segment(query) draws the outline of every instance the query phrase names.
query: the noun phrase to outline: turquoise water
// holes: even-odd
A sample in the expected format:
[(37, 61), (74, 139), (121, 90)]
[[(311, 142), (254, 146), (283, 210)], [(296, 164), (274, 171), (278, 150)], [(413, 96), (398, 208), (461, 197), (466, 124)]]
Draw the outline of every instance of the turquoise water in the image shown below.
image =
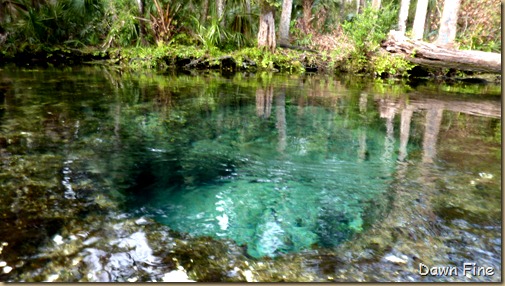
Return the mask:
[[(247, 253), (253, 257), (272, 256), (282, 253), (303, 251), (316, 247), (332, 247), (361, 232), (386, 213), (389, 200), (393, 194), (390, 186), (397, 156), (390, 149), (394, 148), (394, 138), (388, 138), (381, 129), (384, 125), (379, 118), (367, 123), (357, 112), (354, 119), (324, 106), (299, 106), (293, 99), (304, 95), (294, 91), (292, 96), (281, 91), (274, 96), (270, 115), (258, 114), (257, 102), (246, 99), (238, 105), (234, 104), (199, 113), (191, 124), (197, 134), (182, 145), (165, 143), (171, 139), (150, 141), (144, 156), (152, 158), (142, 167), (151, 171), (139, 175), (138, 183), (150, 182), (140, 193), (136, 184), (136, 197), (131, 207), (138, 207), (138, 202), (143, 201), (140, 213), (152, 216), (175, 230), (201, 236), (209, 236), (232, 239), (247, 248)], [(163, 128), (174, 137), (181, 136), (173, 131), (178, 123), (167, 123)], [(174, 148), (180, 150), (174, 157)]]
[[(368, 82), (362, 79), (316, 75), (237, 74), (227, 77), (210, 73), (197, 75), (128, 73), (101, 68), (78, 67), (63, 69), (0, 69), (0, 262), (0, 280), (16, 282), (29, 281), (163, 281), (173, 271), (183, 268), (191, 279), (201, 281), (393, 281), (499, 281), (501, 276), (501, 124), (500, 87), (495, 85), (445, 85)], [(469, 261), (497, 270), (493, 277), (421, 277), (416, 269), (420, 262), (432, 266), (461, 266)]]

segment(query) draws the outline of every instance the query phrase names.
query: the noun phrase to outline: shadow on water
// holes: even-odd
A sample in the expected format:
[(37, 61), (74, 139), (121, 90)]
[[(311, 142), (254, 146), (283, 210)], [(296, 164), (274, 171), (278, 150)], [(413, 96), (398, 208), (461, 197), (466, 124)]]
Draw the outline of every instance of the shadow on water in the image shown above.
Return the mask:
[[(214, 74), (194, 75), (121, 74), (98, 68), (77, 68), (64, 70), (0, 70), (0, 211), (4, 222), (0, 234), (0, 280), (8, 281), (173, 281), (179, 279), (209, 281), (498, 281), (501, 274), (501, 148), (501, 109), (494, 85), (409, 86), (399, 83), (364, 82), (351, 78), (335, 78), (321, 75), (285, 76), (235, 74), (224, 78)], [(465, 261), (495, 268), (495, 276), (419, 276), (418, 264), (462, 266)]]

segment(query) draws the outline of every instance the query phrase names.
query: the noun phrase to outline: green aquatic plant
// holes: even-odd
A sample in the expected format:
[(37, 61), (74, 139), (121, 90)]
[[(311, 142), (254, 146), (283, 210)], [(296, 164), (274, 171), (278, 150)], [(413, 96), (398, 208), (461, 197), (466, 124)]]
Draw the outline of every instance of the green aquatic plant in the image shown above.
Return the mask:
[(401, 57), (388, 54), (382, 54), (382, 53), (372, 59), (371, 63), (370, 63), (372, 67), (370, 69), (374, 71), (374, 74), (378, 77), (409, 77), (409, 71), (416, 65)]

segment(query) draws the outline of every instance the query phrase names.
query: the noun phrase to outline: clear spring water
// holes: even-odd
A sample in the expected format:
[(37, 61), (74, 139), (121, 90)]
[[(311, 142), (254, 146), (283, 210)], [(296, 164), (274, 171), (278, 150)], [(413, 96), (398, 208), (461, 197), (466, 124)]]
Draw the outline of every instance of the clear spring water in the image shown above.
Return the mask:
[[(103, 281), (104, 270), (117, 260), (99, 259), (88, 252), (90, 246), (98, 253), (123, 257), (120, 269), (106, 281), (124, 281), (128, 278), (150, 281), (159, 278), (175, 267), (172, 259), (195, 261), (197, 276), (205, 275), (210, 260), (218, 264), (224, 260), (214, 259), (216, 253), (231, 260), (244, 259), (231, 243), (206, 238), (181, 241), (173, 246), (174, 237), (158, 224), (145, 225), (140, 216), (149, 216), (180, 232), (237, 240), (251, 256), (275, 256), (280, 253), (302, 251), (287, 258), (259, 260), (265, 268), (253, 272), (263, 277), (259, 281), (271, 281), (272, 273), (291, 275), (293, 281), (306, 276), (313, 280), (340, 277), (340, 281), (439, 281), (440, 277), (419, 277), (414, 264), (420, 261), (430, 265), (458, 265), (470, 261), (496, 268), (497, 275), (490, 277), (472, 277), (473, 281), (499, 281), (501, 268), (501, 139), (500, 86), (431, 85), (406, 86), (398, 83), (368, 83), (355, 79), (322, 76), (242, 75), (227, 77), (211, 74), (193, 76), (179, 75), (123, 73), (96, 67), (60, 69), (0, 69), (0, 210), (2, 218), (0, 259), (12, 268), (6, 281), (73, 281)], [(132, 250), (126, 243), (120, 250), (116, 241), (127, 240), (138, 232), (145, 232), (146, 242), (164, 262), (156, 267), (130, 260), (127, 253), (146, 250), (143, 246)], [(399, 265), (383, 261), (390, 255), (409, 258), (407, 264)], [(353, 264), (332, 264), (341, 257), (353, 259)], [(223, 274), (206, 281), (233, 279)], [(466, 277), (448, 277), (449, 281), (464, 281)], [(229, 246), (214, 249), (211, 241)], [(313, 247), (326, 247), (320, 251), (303, 251)]]
[[(387, 206), (393, 191), (389, 187), (396, 157), (392, 150), (395, 144), (394, 139), (386, 136), (384, 120), (360, 113), (357, 106), (346, 106), (349, 102), (341, 101), (341, 108), (356, 110), (354, 114), (339, 112), (325, 104), (309, 104), (300, 106), (300, 99), (308, 98), (305, 92), (280, 89), (269, 95), (261, 92), (241, 95), (241, 104), (218, 105), (210, 110), (195, 109), (186, 114), (184, 125), (195, 129), (191, 135), (178, 133), (180, 121), (163, 121), (160, 138), (147, 142), (141, 157), (149, 158), (141, 168), (147, 170), (140, 173), (133, 189), (136, 195), (132, 208), (138, 207), (141, 201), (140, 213), (151, 215), (161, 222), (176, 230), (193, 234), (232, 239), (246, 247), (248, 254), (254, 257), (273, 256), (282, 253), (303, 251), (315, 246), (326, 247), (335, 246), (371, 225), (387, 211)], [(222, 97), (237, 97), (235, 89), (224, 89)], [(185, 103), (196, 105), (203, 99), (190, 96)], [(346, 96), (334, 94), (329, 98), (347, 100)], [(262, 96), (266, 97), (267, 106), (263, 106)]]

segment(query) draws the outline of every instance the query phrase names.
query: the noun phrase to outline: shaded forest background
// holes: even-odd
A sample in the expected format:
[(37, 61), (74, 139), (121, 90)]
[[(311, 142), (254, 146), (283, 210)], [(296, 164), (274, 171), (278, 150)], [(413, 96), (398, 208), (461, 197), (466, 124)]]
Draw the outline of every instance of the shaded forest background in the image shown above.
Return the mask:
[[(199, 1), (153, 0), (0, 0), (0, 55), (10, 55), (22, 52), (58, 47), (64, 47), (69, 49), (105, 51), (112, 49), (171, 46), (197, 47), (206, 53), (215, 54), (257, 47), (261, 38), (261, 16), (270, 11), (275, 19), (275, 30), (268, 33), (279, 33), (283, 0), (203, 0)], [(398, 28), (398, 17), (401, 0), (332, 0), (328, 1), (310, 0), (292, 0), (291, 10), (289, 21), (289, 34), (287, 44), (343, 57), (353, 56), (359, 60), (365, 59), (378, 48), (390, 30)], [(457, 24), (456, 48), (492, 52), (501, 52), (501, 0), (461, 0)], [(428, 0), (428, 7), (423, 37), (425, 41), (434, 41), (438, 35), (444, 0)], [(405, 34), (410, 35), (418, 0), (411, 0)]]

